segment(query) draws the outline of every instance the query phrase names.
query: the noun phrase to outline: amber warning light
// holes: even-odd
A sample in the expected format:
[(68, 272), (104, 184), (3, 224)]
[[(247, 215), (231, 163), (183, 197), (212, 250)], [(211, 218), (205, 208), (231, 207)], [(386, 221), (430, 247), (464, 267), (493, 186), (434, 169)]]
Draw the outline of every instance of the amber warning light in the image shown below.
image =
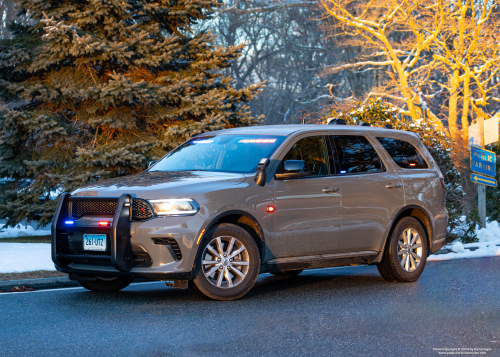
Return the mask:
[(110, 226), (110, 222), (106, 221), (99, 221), (98, 225), (102, 227), (106, 227)]
[(410, 163), (409, 166), (412, 167), (416, 166), (416, 164), (414, 163)]
[(267, 206), (266, 211), (271, 213), (275, 211), (275, 207), (273, 206)]

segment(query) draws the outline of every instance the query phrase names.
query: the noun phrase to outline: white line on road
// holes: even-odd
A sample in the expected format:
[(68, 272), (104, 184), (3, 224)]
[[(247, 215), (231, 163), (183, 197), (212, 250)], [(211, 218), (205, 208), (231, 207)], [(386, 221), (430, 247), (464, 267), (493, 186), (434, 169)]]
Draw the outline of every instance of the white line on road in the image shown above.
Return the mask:
[[(16, 294), (37, 293), (47, 292), (58, 291), (63, 291), (72, 290), (85, 289), (82, 287), (69, 287), (67, 288), (46, 289), (40, 290), (30, 291), (18, 292), (14, 292), (0, 293), (0, 296), (7, 295)], [(150, 284), (165, 283), (162, 281), (151, 281), (153, 282), (148, 282), (134, 283), (129, 285), (129, 286)]]

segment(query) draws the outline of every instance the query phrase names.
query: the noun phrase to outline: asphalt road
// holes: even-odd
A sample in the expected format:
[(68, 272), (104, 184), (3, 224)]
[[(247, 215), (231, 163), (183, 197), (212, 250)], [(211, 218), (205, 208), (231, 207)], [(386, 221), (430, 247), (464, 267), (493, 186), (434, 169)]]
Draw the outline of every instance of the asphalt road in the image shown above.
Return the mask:
[(258, 356), (437, 356), (440, 348), (456, 349), (460, 352), (475, 351), (487, 356), (500, 356), (500, 257), (429, 263), (417, 283), (387, 283), (379, 276), (375, 267), (360, 267), (312, 270), (292, 279), (277, 278), (267, 274), (261, 276), (255, 288), (243, 299), (230, 302), (207, 301), (187, 290), (168, 288), (161, 283), (134, 284), (121, 292), (112, 294), (93, 293), (77, 288), (0, 295), (0, 356)]

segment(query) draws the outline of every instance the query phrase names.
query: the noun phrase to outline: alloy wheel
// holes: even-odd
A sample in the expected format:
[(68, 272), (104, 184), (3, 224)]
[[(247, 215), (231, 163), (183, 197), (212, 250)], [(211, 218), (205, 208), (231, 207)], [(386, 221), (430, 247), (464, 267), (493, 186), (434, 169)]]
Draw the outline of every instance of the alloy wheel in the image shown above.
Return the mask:
[(229, 236), (220, 236), (211, 240), (204, 250), (202, 264), (204, 275), (211, 284), (219, 288), (231, 288), (240, 284), (245, 278), (248, 272), (250, 265), (250, 258), (246, 247), (236, 238)]
[(408, 228), (404, 230), (399, 238), (398, 245), (398, 258), (401, 266), (404, 270), (408, 272), (412, 272), (416, 270), (421, 262), (422, 252), (422, 242), (420, 234), (416, 230), (412, 228)]

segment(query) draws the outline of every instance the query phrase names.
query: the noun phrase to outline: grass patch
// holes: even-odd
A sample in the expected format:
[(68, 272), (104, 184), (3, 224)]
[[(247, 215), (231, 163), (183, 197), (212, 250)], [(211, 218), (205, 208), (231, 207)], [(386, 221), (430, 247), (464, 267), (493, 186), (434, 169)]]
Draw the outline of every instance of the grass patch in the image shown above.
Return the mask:
[(51, 243), (51, 236), (49, 235), (47, 236), (25, 236), (17, 238), (0, 238), (0, 242), (9, 243)]
[(27, 272), (15, 273), (0, 273), (0, 281), (16, 280), (27, 279), (50, 278), (51, 277), (63, 277), (68, 275), (57, 271), (50, 271), (40, 270), (38, 271)]

